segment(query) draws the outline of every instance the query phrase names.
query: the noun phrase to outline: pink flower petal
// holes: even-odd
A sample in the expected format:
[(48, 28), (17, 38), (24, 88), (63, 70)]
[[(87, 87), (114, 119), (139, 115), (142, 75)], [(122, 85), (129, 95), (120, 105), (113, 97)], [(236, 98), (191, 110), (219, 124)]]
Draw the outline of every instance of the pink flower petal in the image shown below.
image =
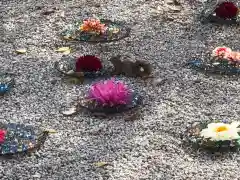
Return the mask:
[(129, 100), (130, 95), (129, 97), (130, 92), (128, 88), (124, 83), (116, 81), (115, 81), (113, 77), (111, 80), (103, 81), (97, 83), (93, 85), (89, 93), (89, 97), (90, 97), (96, 100), (101, 104), (104, 105), (113, 106), (122, 104), (126, 104)]

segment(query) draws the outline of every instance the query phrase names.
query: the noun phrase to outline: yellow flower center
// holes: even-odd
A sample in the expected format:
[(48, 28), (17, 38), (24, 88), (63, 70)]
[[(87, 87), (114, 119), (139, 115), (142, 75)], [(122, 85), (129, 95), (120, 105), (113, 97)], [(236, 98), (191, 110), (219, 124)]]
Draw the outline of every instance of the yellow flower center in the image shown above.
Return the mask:
[(227, 131), (229, 129), (225, 126), (221, 126), (217, 127), (215, 131), (218, 133), (220, 132)]

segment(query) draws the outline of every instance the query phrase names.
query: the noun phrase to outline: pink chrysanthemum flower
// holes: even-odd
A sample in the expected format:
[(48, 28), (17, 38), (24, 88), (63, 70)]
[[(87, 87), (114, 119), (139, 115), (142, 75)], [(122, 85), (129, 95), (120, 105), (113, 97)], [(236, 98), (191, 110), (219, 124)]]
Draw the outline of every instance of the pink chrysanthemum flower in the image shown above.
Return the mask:
[(232, 51), (230, 48), (226, 47), (218, 47), (214, 49), (212, 55), (214, 57), (218, 57), (220, 59), (224, 59), (228, 60), (230, 64), (240, 64), (240, 53), (238, 52)]
[(115, 81), (115, 79), (110, 79), (112, 80), (101, 81), (96, 83), (91, 86), (88, 96), (89, 99), (96, 101), (97, 104), (103, 106), (107, 106), (111, 107), (119, 105), (124, 105), (128, 103), (131, 97), (131, 92), (129, 88), (123, 83), (119, 81)]
[(229, 59), (231, 55), (232, 51), (230, 48), (226, 47), (218, 47), (214, 49), (212, 53), (212, 56), (215, 57), (227, 59)]
[(230, 60), (238, 64), (240, 64), (240, 52), (236, 52), (232, 51), (232, 54), (231, 52), (229, 59), (230, 57)]

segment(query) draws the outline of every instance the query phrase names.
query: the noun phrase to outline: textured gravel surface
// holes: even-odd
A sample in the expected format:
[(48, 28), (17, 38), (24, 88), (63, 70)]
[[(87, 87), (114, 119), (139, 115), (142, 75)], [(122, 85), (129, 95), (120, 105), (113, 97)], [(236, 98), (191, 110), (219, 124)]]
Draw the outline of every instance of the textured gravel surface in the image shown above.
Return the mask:
[[(0, 0), (0, 29), (1, 33), (0, 48), (0, 60), (1, 70), (17, 73), (16, 87), (9, 95), (1, 99), (0, 110), (0, 119), (4, 122), (18, 122), (31, 124), (37, 127), (56, 129), (58, 133), (50, 136), (43, 149), (33, 156), (15, 159), (4, 159), (0, 161), (0, 179), (19, 180), (35, 179), (52, 180), (56, 179), (97, 180), (168, 180), (205, 179), (234, 180), (239, 178), (239, 169), (238, 165), (240, 158), (238, 154), (217, 155), (210, 155), (203, 152), (194, 153), (182, 145), (179, 136), (189, 123), (199, 120), (220, 119), (239, 120), (240, 106), (240, 87), (238, 78), (220, 77), (210, 77), (181, 67), (189, 58), (197, 55), (201, 56), (205, 51), (219, 45), (225, 45), (235, 50), (239, 50), (239, 27), (231, 27), (200, 24), (196, 18), (203, 4), (195, 0), (187, 0), (181, 1), (182, 8), (173, 14), (163, 1), (143, 0), (113, 0), (109, 1), (67, 0), (63, 1), (51, 0)], [(58, 112), (61, 108), (70, 104), (83, 93), (86, 85), (75, 86), (65, 84), (53, 68), (53, 63), (61, 58), (62, 54), (54, 51), (57, 47), (68, 46), (74, 49), (73, 56), (90, 53), (100, 56), (105, 61), (112, 55), (119, 54), (129, 54), (152, 63), (155, 75), (162, 79), (167, 78), (166, 83), (158, 87), (153, 86), (150, 81), (145, 84), (140, 80), (126, 79), (129, 83), (133, 83), (147, 93), (145, 100), (148, 105), (142, 109), (141, 118), (128, 122), (121, 117), (104, 119), (94, 118), (81, 113), (73, 117), (64, 117)], [(57, 34), (61, 32), (64, 27), (75, 19), (86, 17), (88, 14), (106, 18), (126, 21), (132, 28), (131, 38), (112, 44), (96, 45), (66, 43), (60, 40)], [(55, 6), (58, 10), (49, 15), (41, 15), (41, 13)], [(17, 55), (14, 51), (20, 48), (27, 48), (27, 54)], [(109, 166), (101, 167), (95, 167), (95, 162), (108, 162)]]

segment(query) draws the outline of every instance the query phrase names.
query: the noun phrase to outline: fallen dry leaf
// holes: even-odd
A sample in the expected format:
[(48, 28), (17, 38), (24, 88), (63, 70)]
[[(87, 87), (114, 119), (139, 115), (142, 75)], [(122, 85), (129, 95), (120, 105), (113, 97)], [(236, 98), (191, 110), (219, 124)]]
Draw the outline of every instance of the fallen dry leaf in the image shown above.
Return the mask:
[(69, 75), (72, 75), (76, 72), (74, 70), (70, 70), (66, 73)]
[(71, 51), (69, 50), (66, 51), (62, 53), (66, 55), (67, 55), (71, 53)]
[(73, 77), (69, 78), (66, 78), (66, 83), (71, 84), (83, 84), (84, 80), (83, 78), (78, 78)]
[(19, 49), (15, 51), (19, 54), (24, 54), (28, 51), (25, 49)]
[(61, 47), (57, 49), (56, 52), (64, 52), (68, 50), (70, 50), (70, 48), (68, 47)]
[(65, 17), (65, 12), (63, 12), (65, 11), (61, 12), (60, 16), (63, 17)]
[(61, 52), (66, 55), (69, 54), (70, 54), (71, 50), (69, 47), (61, 47), (58, 49), (54, 51), (59, 52)]
[(53, 129), (47, 129), (49, 130), (44, 130), (47, 132), (51, 134), (57, 133), (57, 131)]
[(62, 112), (63, 115), (69, 116), (75, 114), (77, 111), (76, 107), (71, 107), (73, 108), (69, 108), (68, 110)]
[(109, 163), (105, 162), (97, 162), (93, 164), (98, 167), (103, 167), (107, 165), (109, 165)]

